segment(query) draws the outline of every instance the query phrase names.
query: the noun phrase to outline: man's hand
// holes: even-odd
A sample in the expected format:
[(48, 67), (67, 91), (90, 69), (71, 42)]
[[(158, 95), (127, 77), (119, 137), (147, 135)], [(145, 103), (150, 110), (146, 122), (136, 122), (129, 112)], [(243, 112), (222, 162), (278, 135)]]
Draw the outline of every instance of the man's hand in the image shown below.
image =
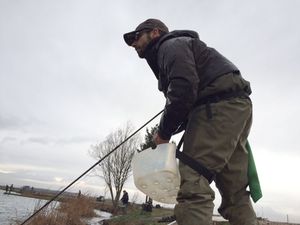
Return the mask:
[(155, 143), (157, 145), (165, 143), (168, 143), (169, 141), (170, 140), (165, 140), (160, 137), (158, 133), (155, 133), (153, 136), (153, 140)]

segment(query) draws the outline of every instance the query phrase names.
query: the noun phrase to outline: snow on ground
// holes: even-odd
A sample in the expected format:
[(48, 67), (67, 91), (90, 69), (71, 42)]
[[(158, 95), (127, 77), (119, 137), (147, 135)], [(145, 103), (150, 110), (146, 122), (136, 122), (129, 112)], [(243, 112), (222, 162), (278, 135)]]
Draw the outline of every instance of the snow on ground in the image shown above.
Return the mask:
[(110, 215), (112, 214), (98, 210), (95, 210), (95, 213), (98, 215), (95, 217), (84, 221), (89, 225), (98, 225), (102, 224), (100, 222), (106, 219), (108, 219), (112, 216)]

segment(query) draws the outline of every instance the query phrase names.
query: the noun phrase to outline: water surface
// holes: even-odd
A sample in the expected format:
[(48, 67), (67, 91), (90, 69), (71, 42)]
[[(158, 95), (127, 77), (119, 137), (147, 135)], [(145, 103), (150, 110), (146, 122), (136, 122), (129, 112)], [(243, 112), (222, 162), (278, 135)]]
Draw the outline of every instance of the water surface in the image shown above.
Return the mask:
[[(13, 224), (13, 223), (16, 219), (20, 220), (24, 220), (29, 216), (31, 215), (34, 210), (35, 209), (39, 208), (48, 201), (32, 198), (24, 197), (16, 195), (12, 195), (18, 193), (13, 193), (11, 195), (7, 194), (2, 190), (0, 190), (0, 224), (3, 225), (8, 225)], [(58, 204), (55, 201), (54, 204)], [(48, 206), (51, 207), (53, 206)]]

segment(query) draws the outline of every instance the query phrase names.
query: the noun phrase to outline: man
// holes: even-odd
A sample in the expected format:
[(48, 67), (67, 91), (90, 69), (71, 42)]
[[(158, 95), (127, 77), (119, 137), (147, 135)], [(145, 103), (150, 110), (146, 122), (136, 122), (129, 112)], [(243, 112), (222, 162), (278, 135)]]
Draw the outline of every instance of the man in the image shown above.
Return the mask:
[(124, 207), (125, 205), (125, 208), (128, 204), (129, 199), (128, 194), (126, 191), (127, 190), (123, 190), (123, 195), (121, 199), (121, 201)]
[(129, 198), (128, 194), (126, 190), (123, 190), (123, 195), (121, 199), (122, 205), (121, 207), (123, 215), (124, 214), (126, 214), (126, 210), (128, 205)]
[[(257, 224), (256, 216), (249, 198), (249, 194), (246, 190), (248, 183), (247, 173), (248, 155), (245, 147), (252, 121), (252, 105), (249, 96), (251, 91), (249, 82), (243, 79), (237, 67), (213, 48), (208, 47), (205, 43), (200, 40), (196, 32), (187, 30), (170, 32), (164, 23), (156, 19), (148, 19), (139, 25), (134, 31), (124, 34), (124, 40), (130, 46), (134, 47), (140, 58), (145, 58), (158, 80), (158, 89), (163, 92), (166, 99), (165, 109), (160, 121), (158, 131), (154, 136), (155, 144), (169, 143), (171, 136), (178, 132), (179, 127), (185, 124), (185, 130), (183, 152), (195, 160), (215, 175), (214, 181), (222, 197), (222, 203), (218, 210), (223, 217), (229, 220), (231, 225), (252, 225)], [(179, 168), (181, 176), (181, 184), (177, 199), (178, 203), (175, 207), (176, 220), (179, 225), (207, 225), (211, 223), (214, 205), (213, 201), (215, 196), (208, 180), (194, 170), (190, 166), (180, 162)]]

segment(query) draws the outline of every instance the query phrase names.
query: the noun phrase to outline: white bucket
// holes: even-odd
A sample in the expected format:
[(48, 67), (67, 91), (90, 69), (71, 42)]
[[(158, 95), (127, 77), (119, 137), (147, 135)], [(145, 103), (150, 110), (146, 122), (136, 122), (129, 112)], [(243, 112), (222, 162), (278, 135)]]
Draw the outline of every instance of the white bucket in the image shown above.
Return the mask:
[(142, 192), (156, 201), (163, 203), (171, 204), (175, 204), (176, 202), (177, 193), (179, 189), (180, 181), (180, 177), (177, 163), (175, 153), (176, 155), (176, 145), (171, 143), (164, 144), (158, 145), (156, 149), (149, 148), (135, 155), (132, 162), (134, 182), (137, 188)]

